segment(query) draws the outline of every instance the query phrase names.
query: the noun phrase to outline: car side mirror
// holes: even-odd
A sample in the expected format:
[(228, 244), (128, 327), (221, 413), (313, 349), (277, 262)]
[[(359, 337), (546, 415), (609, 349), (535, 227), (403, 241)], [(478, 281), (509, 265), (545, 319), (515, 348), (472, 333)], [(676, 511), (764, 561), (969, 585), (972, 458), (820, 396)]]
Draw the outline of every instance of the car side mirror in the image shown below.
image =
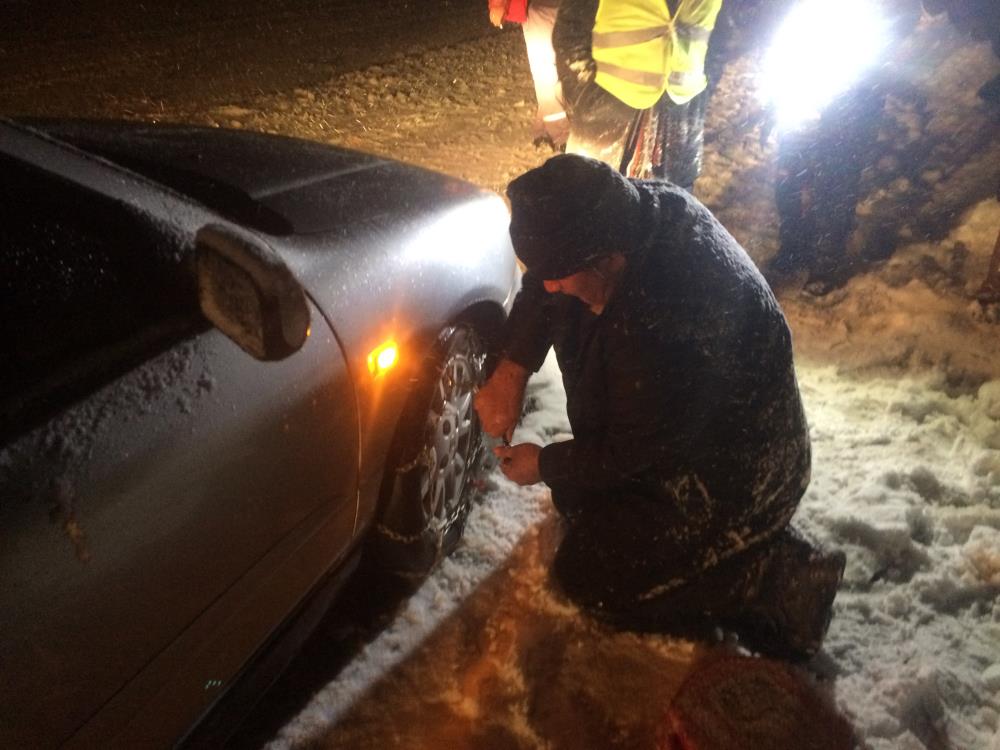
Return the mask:
[(286, 358), (301, 348), (309, 334), (310, 315), (304, 291), (280, 257), (259, 239), (233, 228), (221, 225), (207, 225), (199, 230), (196, 236), (196, 260), (198, 292), (201, 310), (210, 322), (252, 356), (260, 360), (271, 361)]

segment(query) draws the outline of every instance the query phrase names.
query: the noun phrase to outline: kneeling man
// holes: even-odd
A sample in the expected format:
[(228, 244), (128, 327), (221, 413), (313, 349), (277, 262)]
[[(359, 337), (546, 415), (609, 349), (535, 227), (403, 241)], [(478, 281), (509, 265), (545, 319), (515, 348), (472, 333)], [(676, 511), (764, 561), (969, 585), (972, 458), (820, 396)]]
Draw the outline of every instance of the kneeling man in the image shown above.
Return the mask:
[(566, 595), (597, 617), (624, 627), (685, 633), (717, 626), (736, 631), (752, 649), (787, 658), (809, 658), (820, 648), (844, 565), (843, 553), (823, 554), (788, 526), (810, 479), (810, 441), (793, 365), (790, 331), (772, 291), (740, 245), (699, 201), (671, 183), (626, 179), (601, 161), (562, 154), (510, 183), (512, 243), (527, 272), (507, 324), (504, 355), (475, 401), (486, 432), (510, 439), (521, 411), (525, 384), (553, 346), (562, 372), (573, 439), (542, 447), (528, 443), (497, 449), (504, 474), (521, 485), (545, 481), (567, 526), (552, 573)]

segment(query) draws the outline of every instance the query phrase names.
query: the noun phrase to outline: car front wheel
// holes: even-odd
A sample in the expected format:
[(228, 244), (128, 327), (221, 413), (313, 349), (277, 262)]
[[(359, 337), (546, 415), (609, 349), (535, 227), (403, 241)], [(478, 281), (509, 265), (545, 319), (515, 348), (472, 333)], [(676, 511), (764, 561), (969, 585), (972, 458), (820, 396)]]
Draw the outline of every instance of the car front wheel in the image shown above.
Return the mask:
[(381, 511), (375, 532), (376, 557), (382, 568), (406, 578), (419, 579), (427, 575), (442, 557), (450, 553), (459, 542), (471, 504), (471, 486), (482, 461), (483, 445), (480, 424), (473, 406), (473, 395), (482, 377), (486, 349), (476, 331), (465, 324), (446, 328), (440, 335), (424, 368), (424, 372), (403, 413), (390, 455), (389, 469), (383, 485)]

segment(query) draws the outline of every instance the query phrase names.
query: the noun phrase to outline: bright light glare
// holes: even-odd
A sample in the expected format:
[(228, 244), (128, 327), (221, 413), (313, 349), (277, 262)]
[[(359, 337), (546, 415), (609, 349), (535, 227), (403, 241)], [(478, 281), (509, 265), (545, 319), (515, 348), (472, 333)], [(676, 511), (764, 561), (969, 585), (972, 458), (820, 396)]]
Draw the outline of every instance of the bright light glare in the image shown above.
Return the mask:
[(865, 71), (876, 63), (887, 41), (888, 25), (877, 9), (878, 0), (804, 0), (791, 10), (777, 31), (763, 63), (760, 95), (764, 102), (774, 106), (779, 128), (786, 130), (817, 116), (832, 99), (849, 88)]

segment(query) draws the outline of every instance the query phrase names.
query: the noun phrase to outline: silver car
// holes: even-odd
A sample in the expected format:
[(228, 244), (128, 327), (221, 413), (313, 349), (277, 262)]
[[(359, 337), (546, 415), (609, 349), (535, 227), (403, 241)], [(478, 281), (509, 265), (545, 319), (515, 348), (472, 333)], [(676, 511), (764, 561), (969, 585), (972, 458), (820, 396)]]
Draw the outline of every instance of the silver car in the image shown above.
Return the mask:
[(400, 575), (420, 577), (457, 543), (469, 505), (470, 485), (483, 444), (471, 400), (519, 283), (501, 198), (454, 179), (376, 157), (283, 137), (193, 127), (62, 121), (25, 123), (0, 122), (0, 331), (0, 676), (0, 747), (151, 747), (175, 744), (246, 685), (284, 631), (324, 592), (335, 591), (363, 550)]

